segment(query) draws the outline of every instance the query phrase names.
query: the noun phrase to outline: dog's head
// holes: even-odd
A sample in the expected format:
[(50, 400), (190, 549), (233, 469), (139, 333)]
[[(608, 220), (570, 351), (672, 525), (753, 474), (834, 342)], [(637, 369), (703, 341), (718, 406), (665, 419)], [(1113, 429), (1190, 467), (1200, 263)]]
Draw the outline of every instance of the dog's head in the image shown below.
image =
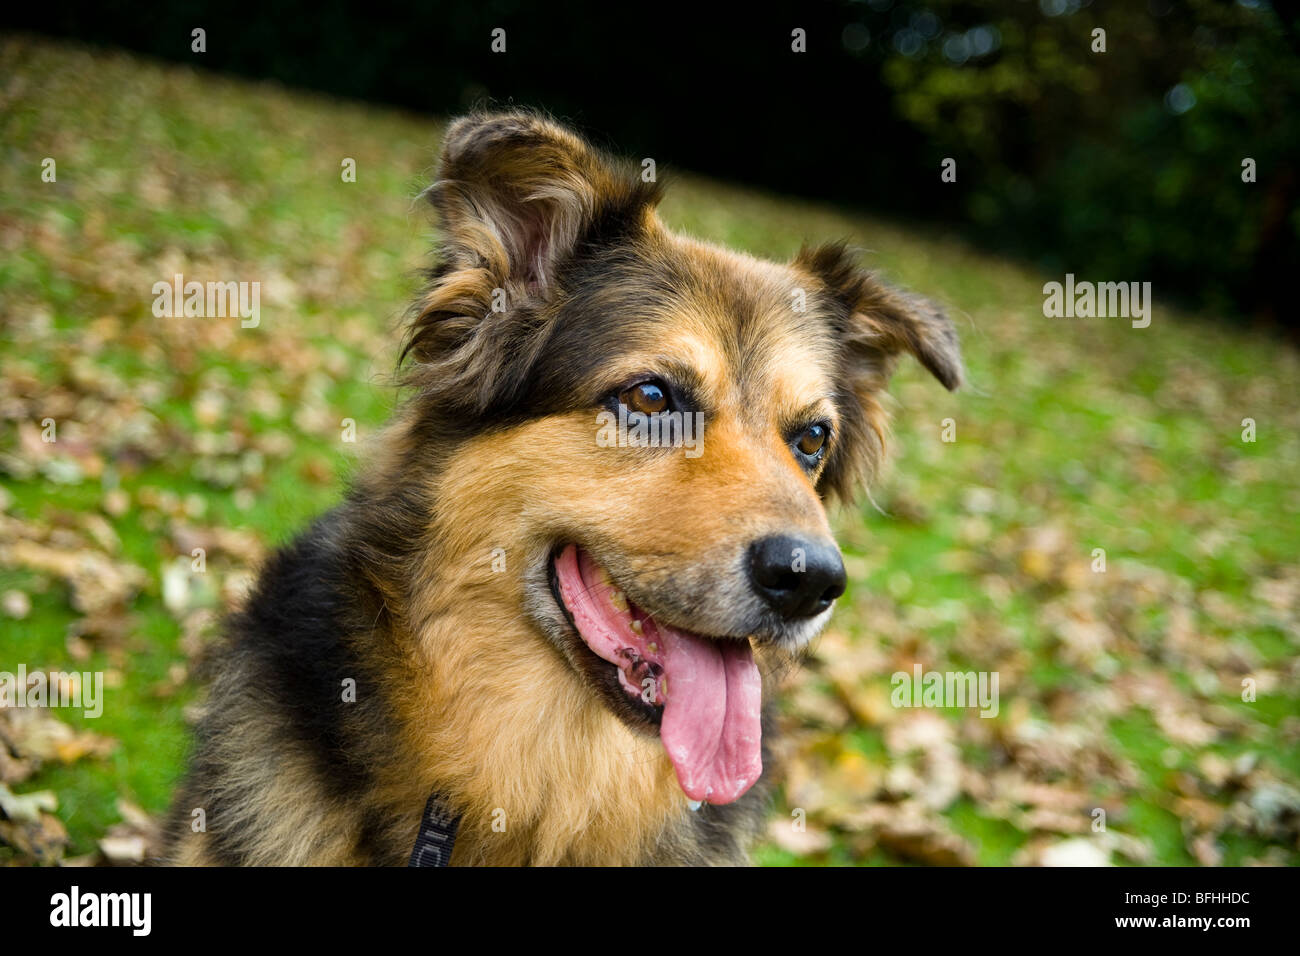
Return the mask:
[(759, 676), (753, 652), (799, 650), (825, 622), (846, 580), (823, 504), (868, 477), (883, 452), (884, 414), (877, 399), (899, 355), (908, 351), (950, 389), (961, 382), (962, 368), (953, 326), (932, 305), (879, 284), (838, 245), (801, 251), (790, 264), (770, 263), (670, 233), (655, 214), (659, 187), (641, 180), (640, 169), (608, 159), (567, 129), (530, 113), (503, 113), (461, 118), (447, 133), (438, 179), (428, 193), (442, 220), (441, 261), (418, 307), (406, 344), (407, 369), (430, 434), (457, 437), (437, 482), (437, 520), (475, 558), (462, 595), (486, 594), (503, 569), (539, 637), (561, 653), (573, 680), (580, 680), (625, 722), (660, 735), (688, 797), (724, 804), (744, 792), (759, 775)]

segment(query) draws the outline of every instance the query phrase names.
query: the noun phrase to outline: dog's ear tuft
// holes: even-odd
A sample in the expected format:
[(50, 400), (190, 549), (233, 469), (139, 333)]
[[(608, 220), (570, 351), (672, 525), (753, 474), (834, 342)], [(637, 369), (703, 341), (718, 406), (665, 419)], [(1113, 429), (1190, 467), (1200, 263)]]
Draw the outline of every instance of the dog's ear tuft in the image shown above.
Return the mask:
[(842, 244), (832, 244), (812, 250), (802, 249), (796, 261), (822, 280), (833, 297), (849, 310), (850, 315), (845, 329), (847, 350), (850, 358), (883, 365), (884, 381), (892, 370), (892, 359), (904, 351), (910, 353), (949, 390), (956, 390), (965, 378), (956, 327), (935, 303), (922, 297), (902, 292), (887, 285), (857, 265), (851, 252)]
[(822, 283), (838, 322), (841, 339), (841, 391), (845, 405), (845, 438), (822, 473), (823, 487), (845, 500), (852, 498), (858, 484), (871, 476), (884, 452), (887, 417), (876, 396), (885, 388), (901, 353), (910, 353), (950, 391), (959, 388), (965, 376), (956, 328), (932, 301), (891, 288), (861, 268), (846, 246), (838, 243), (800, 251), (794, 264), (812, 273)]
[(452, 123), (445, 134), (437, 179), (425, 193), (439, 215), (439, 264), (415, 309), (401, 357), (416, 360), (407, 379), (441, 394), (445, 404), (476, 413), (507, 401), (526, 376), (522, 363), (536, 356), (545, 331), (537, 309), (553, 290), (558, 268), (580, 248), (611, 241), (641, 228), (660, 197), (658, 184), (644, 182), (634, 167), (605, 156), (572, 131), (534, 112), (516, 111), (471, 114)]
[(604, 156), (573, 131), (529, 111), (469, 115), (456, 120), (445, 134), (438, 179), (426, 193), (440, 215), (444, 237), (444, 254), (451, 260), (468, 265), (485, 264), (502, 282), (522, 283), (531, 292), (544, 292), (557, 266), (592, 226), (620, 216), (634, 217), (659, 201), (658, 184), (644, 182), (628, 164)]

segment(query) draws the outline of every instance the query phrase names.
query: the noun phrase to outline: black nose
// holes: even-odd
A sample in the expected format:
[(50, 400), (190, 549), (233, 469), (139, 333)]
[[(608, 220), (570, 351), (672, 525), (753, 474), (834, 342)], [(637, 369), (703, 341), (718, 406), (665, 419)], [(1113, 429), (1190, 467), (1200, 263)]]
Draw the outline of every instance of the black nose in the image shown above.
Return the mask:
[(827, 609), (844, 591), (846, 580), (843, 563), (839, 551), (833, 544), (816, 540), (782, 535), (761, 539), (750, 547), (750, 577), (755, 589), (771, 607), (787, 619), (810, 618)]

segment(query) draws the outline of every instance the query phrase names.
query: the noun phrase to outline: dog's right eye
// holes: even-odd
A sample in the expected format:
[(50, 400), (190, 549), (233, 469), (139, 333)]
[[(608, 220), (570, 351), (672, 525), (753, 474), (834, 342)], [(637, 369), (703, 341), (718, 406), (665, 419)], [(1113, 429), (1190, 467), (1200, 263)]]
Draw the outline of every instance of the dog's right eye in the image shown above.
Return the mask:
[(619, 401), (631, 411), (651, 415), (665, 411), (669, 405), (667, 390), (661, 383), (652, 380), (640, 383), (623, 390), (619, 395)]
[(826, 428), (819, 424), (814, 424), (804, 431), (797, 442), (797, 446), (802, 453), (811, 458), (817, 456), (825, 444), (826, 436)]

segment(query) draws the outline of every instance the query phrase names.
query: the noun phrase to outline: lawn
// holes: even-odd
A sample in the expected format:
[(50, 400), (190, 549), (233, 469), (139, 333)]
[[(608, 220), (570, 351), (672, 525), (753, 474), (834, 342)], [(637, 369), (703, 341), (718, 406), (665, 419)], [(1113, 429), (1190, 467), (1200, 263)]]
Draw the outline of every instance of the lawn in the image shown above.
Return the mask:
[[(1300, 406), (1300, 362), (1294, 348), (1216, 317), (1181, 314), (1157, 299), (1151, 327), (1135, 330), (1126, 320), (1044, 318), (1042, 276), (946, 235), (682, 174), (676, 175), (661, 214), (675, 229), (782, 260), (804, 241), (847, 237), (890, 279), (941, 300), (961, 327), (971, 384), (951, 396), (910, 363), (894, 379), (892, 465), (860, 505), (835, 514), (851, 578), (846, 600), (783, 699), (782, 785), (760, 863), (1300, 863)], [(0, 668), (103, 672), (106, 703), (99, 719), (69, 710), (0, 710), (0, 861), (130, 859), (181, 774), (198, 686), (193, 669), (223, 607), (239, 596), (260, 556), (338, 500), (358, 447), (390, 412), (397, 329), (427, 259), (433, 225), (416, 195), (430, 177), (442, 124), (433, 119), (45, 41), (0, 39)], [(198, 280), (239, 278), (261, 281), (261, 322), (154, 316), (152, 286), (179, 273)], [(997, 672), (999, 713), (891, 706), (891, 674), (923, 670)], [(345, 159), (355, 160), (355, 183), (340, 176)]]

